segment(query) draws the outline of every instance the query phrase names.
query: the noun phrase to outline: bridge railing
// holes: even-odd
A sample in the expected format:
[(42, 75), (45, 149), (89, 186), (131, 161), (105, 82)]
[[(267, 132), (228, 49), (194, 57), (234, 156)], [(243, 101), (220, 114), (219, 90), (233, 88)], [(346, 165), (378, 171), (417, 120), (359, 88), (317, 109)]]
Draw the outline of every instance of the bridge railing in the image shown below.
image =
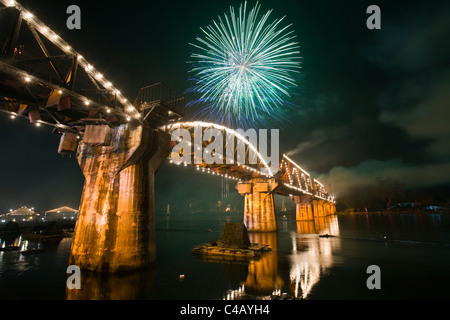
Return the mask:
[(168, 109), (174, 113), (184, 116), (185, 108), (185, 98), (177, 92), (162, 82), (160, 82), (141, 88), (136, 98), (134, 105), (138, 107), (144, 108), (150, 106), (158, 104), (159, 105), (164, 105)]

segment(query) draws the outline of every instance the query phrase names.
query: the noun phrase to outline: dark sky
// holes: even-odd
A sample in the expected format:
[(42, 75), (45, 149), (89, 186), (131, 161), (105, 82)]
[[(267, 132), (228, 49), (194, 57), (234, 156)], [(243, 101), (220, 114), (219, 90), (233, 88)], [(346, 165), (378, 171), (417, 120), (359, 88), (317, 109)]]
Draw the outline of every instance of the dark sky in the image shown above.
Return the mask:
[[(280, 129), (280, 149), (325, 183), (330, 183), (336, 195), (343, 194), (350, 188), (373, 183), (376, 177), (393, 177), (409, 187), (427, 188), (450, 185), (450, 45), (448, 39), (450, 32), (450, 1), (306, 1), (262, 0), (261, 14), (273, 8), (272, 18), (286, 16), (285, 23), (292, 23), (301, 47), (302, 67), (292, 101), (298, 107), (289, 113), (289, 119)], [(189, 87), (186, 61), (190, 52), (189, 42), (193, 42), (201, 27), (228, 11), (230, 5), (239, 6), (242, 1), (45, 1), (19, 1), (69, 43), (133, 101), (141, 86), (163, 81), (181, 93)], [(60, 205), (78, 206), (84, 179), (74, 157), (57, 155), (59, 136), (50, 134), (51, 128), (36, 128), (23, 119), (10, 120), (6, 114), (0, 114), (1, 173), (0, 178), (0, 213), (23, 204), (36, 207), (37, 211), (44, 211)], [(216, 177), (199, 175), (191, 169), (175, 168), (166, 163), (157, 175), (157, 207), (169, 202), (188, 203), (205, 196), (220, 199), (221, 181)], [(65, 9), (72, 3), (81, 7), (81, 30), (67, 30)], [(369, 30), (366, 26), (367, 6), (377, 4), (381, 10), (381, 30)], [(247, 1), (253, 7), (254, 1)]]

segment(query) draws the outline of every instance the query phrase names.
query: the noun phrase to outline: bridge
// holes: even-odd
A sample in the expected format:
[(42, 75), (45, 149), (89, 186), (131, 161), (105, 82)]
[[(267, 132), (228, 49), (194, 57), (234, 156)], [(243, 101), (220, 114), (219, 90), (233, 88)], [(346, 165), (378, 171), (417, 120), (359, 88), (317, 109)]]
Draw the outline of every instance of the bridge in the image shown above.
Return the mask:
[(244, 198), (244, 222), (250, 232), (272, 232), (277, 230), (274, 203), (274, 194), (289, 196), (296, 202), (296, 220), (310, 220), (317, 216), (335, 214), (335, 201), (329, 190), (285, 154), (278, 159), (279, 166), (274, 170), (270, 169), (267, 159), (258, 152), (255, 143), (239, 132), (218, 124), (195, 121), (184, 122), (184, 97), (161, 82), (142, 88), (133, 103), (103, 74), (48, 26), (14, 0), (0, 0), (0, 30), (10, 30), (4, 38), (0, 60), (0, 110), (13, 118), (25, 118), (33, 125), (52, 125), (54, 133), (60, 134), (59, 154), (75, 153), (85, 179), (71, 252), (70, 263), (85, 269), (102, 272), (113, 272), (138, 269), (152, 265), (156, 261), (154, 177), (161, 165), (168, 159), (173, 162), (177, 141), (170, 140), (177, 129), (185, 128), (194, 139), (197, 132), (204, 132), (210, 127), (224, 133), (223, 151), (227, 158), (227, 147), (233, 142), (233, 151), (243, 144), (243, 153), (235, 152), (232, 161), (210, 163), (203, 158), (204, 152), (210, 152), (207, 141), (203, 141), (189, 150), (179, 149), (178, 154), (192, 159), (196, 169), (236, 181), (236, 189)]
[[(256, 133), (250, 135), (253, 139), (246, 138), (242, 133), (218, 124), (196, 121), (171, 123), (164, 127), (172, 136), (170, 157), (175, 157), (179, 160), (177, 164), (187, 166), (195, 166), (197, 170), (237, 181), (236, 190), (245, 197), (244, 210), (244, 222), (249, 231), (276, 231), (276, 224), (273, 194), (278, 194), (291, 197), (296, 202), (296, 220), (311, 220), (314, 216), (325, 216), (335, 213), (335, 200), (330, 191), (316, 179), (312, 179), (309, 173), (303, 169), (284, 153), (278, 160), (279, 166), (274, 170), (270, 168), (266, 157), (261, 154), (256, 147), (257, 143)], [(179, 129), (189, 130), (190, 136), (182, 138), (172, 134)], [(212, 152), (221, 155), (211, 163), (204, 159), (204, 155)], [(211, 128), (215, 129), (217, 133), (215, 138), (200, 138)], [(187, 140), (183, 146), (175, 150), (177, 142)], [(213, 140), (216, 148), (210, 147)], [(240, 144), (242, 147), (239, 152)]]

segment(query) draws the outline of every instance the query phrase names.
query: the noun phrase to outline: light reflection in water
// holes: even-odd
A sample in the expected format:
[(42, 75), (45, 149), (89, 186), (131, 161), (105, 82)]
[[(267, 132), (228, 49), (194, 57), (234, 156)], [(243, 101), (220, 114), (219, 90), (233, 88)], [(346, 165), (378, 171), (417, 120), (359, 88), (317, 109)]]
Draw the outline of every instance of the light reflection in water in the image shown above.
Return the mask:
[(135, 272), (120, 274), (115, 274), (106, 276), (99, 274), (82, 271), (81, 282), (81, 286), (82, 290), (72, 290), (66, 289), (66, 300), (124, 300), (147, 299), (151, 296), (153, 284), (153, 271), (151, 270), (145, 272)]
[(335, 236), (339, 236), (339, 230), (337, 216), (319, 217), (314, 219), (314, 221), (297, 221), (297, 232), (291, 233), (292, 245), (292, 253), (290, 257), (291, 266), (290, 271), (290, 280), (293, 287), (292, 294), (297, 298), (306, 298), (311, 291), (314, 285), (318, 283), (322, 274), (333, 265), (334, 261), (333, 256), (333, 251), (340, 248), (340, 243), (339, 238), (332, 237), (328, 238), (322, 238), (317, 236), (317, 234)]
[(244, 284), (246, 293), (252, 295), (263, 296), (271, 294), (274, 289), (278, 289), (282, 287), (283, 281), (278, 273), (278, 259), (277, 248), (278, 250), (277, 236), (277, 232), (270, 232), (266, 233), (249, 233), (250, 243), (261, 243), (269, 245), (272, 249), (270, 253), (263, 254), (259, 260), (251, 260), (248, 266), (248, 275)]
[[(318, 283), (322, 274), (334, 264), (333, 252), (340, 248), (339, 233), (339, 229), (337, 215), (332, 216), (318, 217), (310, 221), (296, 221), (297, 232), (291, 232), (292, 249), (292, 253), (289, 257), (290, 263), (289, 282), (290, 281), (289, 289), (290, 293), (296, 298), (306, 298), (311, 291), (314, 285)], [(223, 298), (227, 300), (232, 300), (243, 299), (248, 296), (255, 297), (262, 299), (270, 299), (271, 296), (278, 296), (282, 295), (285, 284), (278, 270), (278, 253), (277, 232), (272, 232), (268, 233), (249, 233), (251, 243), (262, 243), (269, 244), (273, 250), (269, 253), (263, 254), (261, 259), (250, 261), (248, 268), (248, 274), (245, 282), (240, 285), (238, 289), (232, 290), (228, 290), (226, 294)], [(326, 234), (334, 237), (324, 238), (317, 236)]]
[(263, 254), (258, 260), (250, 260), (248, 264), (248, 271), (245, 281), (241, 283), (238, 289), (228, 290), (223, 298), (225, 300), (238, 300), (251, 298), (252, 299), (270, 299), (270, 296), (276, 294), (277, 292), (281, 292), (284, 282), (278, 271), (278, 243), (277, 232), (271, 232), (263, 233), (253, 232), (249, 234), (250, 243), (257, 243), (266, 244), (271, 247), (271, 251)]
[[(7, 275), (7, 277), (20, 277), (26, 273), (40, 268), (41, 264), (46, 258), (42, 259), (42, 255), (46, 255), (47, 250), (52, 253), (54, 249), (56, 253), (55, 263), (64, 263), (66, 259), (66, 255), (67, 251), (70, 246), (71, 238), (57, 238), (48, 240), (32, 239), (26, 238), (29, 236), (20, 234), (21, 235), (16, 236), (0, 238), (0, 248), (10, 248), (10, 250), (4, 251), (0, 251), (0, 275)], [(32, 254), (23, 254), (32, 249), (38, 250), (36, 252), (31, 251)], [(47, 255), (49, 257), (52, 255)]]
[[(280, 296), (284, 294), (285, 285), (289, 286), (288, 290), (293, 297), (302, 299), (306, 298), (313, 288), (319, 281), (322, 274), (334, 264), (333, 251), (340, 249), (339, 230), (337, 215), (323, 217), (318, 217), (310, 221), (296, 221), (297, 231), (291, 233), (292, 252), (289, 256), (290, 267), (289, 278), (290, 284), (285, 283), (279, 273), (278, 266), (278, 244), (277, 232), (261, 233), (249, 233), (250, 241), (254, 243), (260, 243), (269, 244), (273, 250), (269, 253), (265, 253), (259, 260), (253, 260), (249, 262), (247, 279), (236, 290), (228, 290), (223, 299), (228, 300), (236, 300), (249, 298), (269, 299), (273, 296)], [(318, 237), (326, 234), (333, 237), (326, 238)]]

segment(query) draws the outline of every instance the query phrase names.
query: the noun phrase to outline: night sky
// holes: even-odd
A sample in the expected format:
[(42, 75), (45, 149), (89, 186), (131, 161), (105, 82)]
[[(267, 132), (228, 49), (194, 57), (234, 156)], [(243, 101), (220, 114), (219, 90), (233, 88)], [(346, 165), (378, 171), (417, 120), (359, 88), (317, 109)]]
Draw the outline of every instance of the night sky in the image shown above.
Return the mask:
[[(273, 8), (272, 18), (286, 16), (285, 23), (292, 23), (301, 47), (302, 67), (291, 102), (297, 105), (280, 131), (280, 151), (286, 153), (321, 182), (331, 185), (338, 199), (352, 188), (374, 183), (376, 177), (389, 177), (399, 181), (409, 188), (444, 188), (450, 185), (450, 24), (450, 1), (274, 1), (261, 0), (261, 14)], [(188, 43), (193, 42), (202, 27), (229, 10), (230, 5), (238, 7), (242, 1), (55, 1), (24, 1), (20, 2), (67, 41), (126, 95), (132, 101), (141, 87), (162, 81), (181, 93), (189, 88), (187, 62), (191, 49)], [(39, 213), (63, 205), (78, 207), (84, 179), (74, 156), (62, 156), (57, 153), (59, 135), (51, 135), (52, 128), (32, 126), (25, 118), (12, 120), (5, 114), (0, 114), (0, 214), (21, 205), (34, 206)], [(183, 206), (206, 198), (220, 200), (222, 183), (218, 177), (200, 175), (194, 169), (174, 167), (166, 163), (157, 174), (156, 187), (157, 209), (168, 203)], [(75, 3), (81, 7), (81, 30), (67, 30), (66, 25), (66, 7)], [(369, 30), (366, 26), (367, 6), (377, 4), (381, 10), (381, 30)], [(231, 186), (232, 201), (243, 200)], [(194, 111), (188, 110), (186, 120)], [(251, 7), (256, 2), (248, 1)]]

